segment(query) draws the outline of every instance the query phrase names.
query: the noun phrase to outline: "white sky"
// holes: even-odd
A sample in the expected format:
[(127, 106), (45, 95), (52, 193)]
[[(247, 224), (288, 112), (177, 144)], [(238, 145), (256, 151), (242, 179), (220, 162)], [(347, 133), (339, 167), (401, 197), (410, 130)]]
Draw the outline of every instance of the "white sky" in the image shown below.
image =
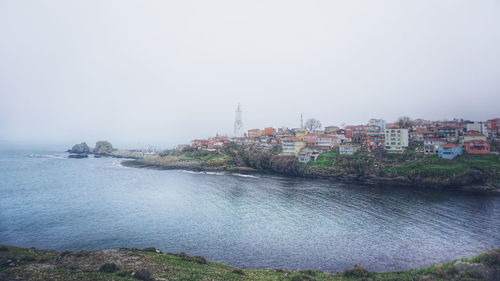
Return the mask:
[(32, 142), (89, 142), (105, 139), (120, 147), (153, 144), (167, 147), (195, 138), (231, 132), (237, 103), (242, 103), (244, 129), (269, 126), (298, 127), (301, 111), (305, 118), (315, 117), (325, 125), (366, 123), (369, 118), (375, 117), (393, 121), (400, 115), (433, 119), (450, 119), (456, 117), (478, 120), (500, 117), (500, 0), (395, 0), (295, 1), (291, 0), (215, 1), (67, 1), (18, 1), (0, 0), (0, 140)]

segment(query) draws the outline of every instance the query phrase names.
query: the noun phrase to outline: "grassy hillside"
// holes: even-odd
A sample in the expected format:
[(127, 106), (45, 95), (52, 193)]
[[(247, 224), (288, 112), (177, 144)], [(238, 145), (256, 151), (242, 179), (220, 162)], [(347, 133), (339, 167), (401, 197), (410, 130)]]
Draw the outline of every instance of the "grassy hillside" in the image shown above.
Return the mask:
[(384, 172), (391, 175), (414, 177), (450, 178), (466, 174), (477, 174), (489, 178), (485, 179), (491, 182), (497, 181), (500, 174), (500, 158), (496, 155), (462, 155), (452, 160), (442, 159), (435, 156), (412, 160), (399, 164), (388, 165), (384, 168)]
[(379, 273), (369, 272), (359, 266), (341, 273), (332, 274), (311, 270), (296, 271), (278, 270), (240, 269), (219, 263), (209, 262), (202, 257), (194, 257), (183, 254), (168, 254), (158, 253), (152, 248), (142, 250), (130, 249), (71, 252), (60, 252), (21, 248), (8, 246), (0, 246), (0, 280), (122, 280), (135, 281), (139, 280), (176, 281), (211, 280), (272, 280), (293, 281), (348, 280), (453, 280), (492, 280), (500, 276), (500, 249), (492, 250), (470, 259), (465, 259), (425, 268), (398, 272)]

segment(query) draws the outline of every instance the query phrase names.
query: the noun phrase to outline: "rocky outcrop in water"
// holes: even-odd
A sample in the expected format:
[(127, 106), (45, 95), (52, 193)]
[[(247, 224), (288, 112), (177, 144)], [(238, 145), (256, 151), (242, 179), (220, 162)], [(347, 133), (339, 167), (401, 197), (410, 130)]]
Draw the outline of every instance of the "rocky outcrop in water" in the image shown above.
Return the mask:
[(68, 152), (78, 154), (85, 154), (90, 153), (90, 149), (88, 146), (85, 142), (82, 142), (82, 143), (74, 145), (71, 149), (68, 150)]
[(108, 154), (114, 151), (115, 150), (111, 144), (110, 142), (106, 141), (97, 141), (95, 147), (93, 150), (93, 153), (102, 154)]
[(83, 154), (72, 154), (67, 157), (70, 158), (76, 158), (74, 159), (88, 158), (88, 154), (81, 153)]

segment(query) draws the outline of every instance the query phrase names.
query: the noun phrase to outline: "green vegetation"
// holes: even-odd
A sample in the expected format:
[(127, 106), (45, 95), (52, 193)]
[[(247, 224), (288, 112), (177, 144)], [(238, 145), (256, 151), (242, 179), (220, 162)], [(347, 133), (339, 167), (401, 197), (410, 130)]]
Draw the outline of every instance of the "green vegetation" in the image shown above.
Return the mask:
[(406, 176), (412, 178), (418, 177), (437, 178), (445, 179), (455, 177), (469, 173), (484, 177), (488, 177), (488, 180), (492, 180), (500, 175), (500, 161), (499, 156), (493, 155), (462, 155), (452, 160), (442, 159), (434, 156), (413, 160), (400, 164), (389, 165), (384, 168), (384, 173), (391, 175)]
[(484, 272), (471, 272), (460, 269), (452, 262), (413, 270), (383, 273), (369, 272), (360, 265), (356, 265), (351, 269), (335, 274), (331, 274), (313, 270), (291, 271), (278, 269), (274, 270), (246, 269), (236, 268), (219, 263), (209, 262), (201, 257), (192, 257), (184, 253), (178, 254), (163, 254), (147, 250), (129, 249), (96, 251), (68, 252), (64, 253), (6, 246), (2, 246), (0, 252), (0, 280), (21, 279), (26, 281), (37, 280), (125, 280), (132, 281), (143, 280), (147, 281), (154, 280), (188, 281), (199, 280), (250, 280), (303, 281), (344, 280), (348, 281), (365, 280), (405, 280), (409, 281), (440, 280), (483, 280), (488, 277), (487, 273), (500, 270), (500, 249), (490, 250), (473, 258), (459, 260), (468, 264), (479, 263), (486, 267)]
[(249, 169), (296, 176), (329, 178), (328, 177), (351, 180), (357, 179), (361, 180), (368, 179), (372, 182), (379, 181), (383, 183), (450, 188), (464, 189), (489, 192), (500, 187), (500, 156), (491, 154), (485, 155), (476, 155), (464, 154), (452, 160), (441, 159), (436, 156), (425, 155), (411, 148), (402, 153), (389, 153), (384, 151), (374, 152), (360, 151), (352, 155), (341, 155), (336, 151), (327, 151), (320, 154), (317, 159), (306, 164), (299, 163), (297, 157), (290, 155), (279, 154), (278, 149), (266, 150), (238, 147), (230, 147), (215, 151), (188, 149), (181, 151), (174, 151), (167, 156), (151, 158), (133, 161), (124, 161), (124, 165), (177, 169), (214, 170)]
[(184, 152), (180, 155), (187, 159), (191, 159), (195, 160), (206, 161), (220, 159), (228, 159), (231, 157), (230, 156), (221, 152), (214, 151), (200, 150), (196, 150), (198, 151)]
[(312, 161), (307, 164), (310, 166), (315, 166), (328, 167), (332, 167), (334, 163), (335, 158), (338, 156), (338, 152), (334, 151), (329, 151), (321, 153), (317, 158), (316, 161)]

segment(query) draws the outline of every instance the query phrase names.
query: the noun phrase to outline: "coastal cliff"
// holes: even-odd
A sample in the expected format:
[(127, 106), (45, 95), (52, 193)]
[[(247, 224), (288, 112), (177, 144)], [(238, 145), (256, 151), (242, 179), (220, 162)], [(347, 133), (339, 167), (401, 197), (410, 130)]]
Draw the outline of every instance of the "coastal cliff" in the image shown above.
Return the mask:
[(353, 281), (362, 280), (400, 280), (404, 281), (459, 280), (465, 280), (474, 281), (485, 280), (489, 281), (500, 280), (500, 248), (487, 251), (472, 258), (466, 258), (424, 268), (393, 272), (381, 273), (368, 271), (359, 264), (350, 269), (334, 274), (313, 270), (292, 271), (281, 269), (262, 269), (236, 268), (219, 263), (211, 262), (200, 256), (190, 256), (184, 253), (178, 254), (164, 254), (154, 248), (138, 249), (121, 249), (69, 252), (52, 251), (8, 246), (0, 246), (0, 280), (9, 281), (21, 281), (91, 280), (95, 281), (108, 280), (178, 281), (185, 280), (249, 280), (258, 281), (262, 280), (291, 281), (349, 280)]
[(428, 156), (415, 153), (392, 154), (384, 153), (376, 154), (360, 152), (354, 155), (341, 155), (333, 151), (323, 153), (314, 161), (307, 163), (300, 163), (296, 156), (283, 154), (276, 150), (272, 151), (263, 151), (234, 148), (229, 148), (222, 151), (196, 151), (173, 152), (161, 157), (123, 161), (123, 165), (131, 167), (161, 169), (181, 169), (201, 171), (227, 171), (272, 173), (290, 176), (313, 178), (324, 178), (341, 181), (375, 185), (380, 184), (400, 186), (410, 186), (440, 189), (461, 190), (498, 193), (500, 189), (500, 159), (498, 155), (464, 155), (452, 160), (440, 159), (435, 156)]

